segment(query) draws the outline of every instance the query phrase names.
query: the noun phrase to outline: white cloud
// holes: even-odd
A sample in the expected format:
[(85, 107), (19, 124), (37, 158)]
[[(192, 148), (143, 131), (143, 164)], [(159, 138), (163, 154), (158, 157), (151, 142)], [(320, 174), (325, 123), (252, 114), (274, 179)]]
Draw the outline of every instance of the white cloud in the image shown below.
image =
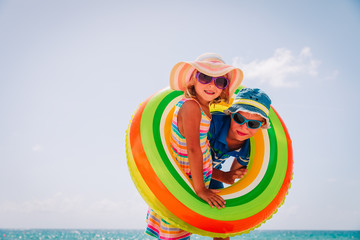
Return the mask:
[(241, 68), (244, 72), (244, 78), (247, 80), (253, 80), (257, 81), (261, 84), (268, 84), (274, 87), (295, 87), (299, 86), (298, 76), (308, 75), (313, 77), (318, 75), (318, 66), (320, 65), (320, 61), (313, 58), (311, 50), (309, 47), (304, 47), (296, 57), (290, 50), (283, 48), (276, 49), (274, 55), (268, 59), (251, 61), (250, 63), (246, 63), (242, 60), (238, 58), (234, 59), (233, 65)]

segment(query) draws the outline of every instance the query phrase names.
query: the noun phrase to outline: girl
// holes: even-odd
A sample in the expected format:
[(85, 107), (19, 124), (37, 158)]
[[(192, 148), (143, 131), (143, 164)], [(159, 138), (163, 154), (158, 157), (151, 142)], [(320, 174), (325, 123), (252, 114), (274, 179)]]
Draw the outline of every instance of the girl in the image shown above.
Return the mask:
[[(171, 135), (171, 145), (173, 152), (173, 156), (179, 165), (189, 177), (192, 181), (195, 193), (212, 207), (222, 208), (226, 206), (223, 198), (216, 194), (220, 190), (212, 190), (208, 189), (211, 178), (212, 170), (212, 162), (207, 134), (210, 126), (211, 116), (208, 104), (223, 101), (228, 102), (229, 98), (242, 81), (242, 70), (225, 64), (221, 57), (215, 54), (203, 54), (194, 62), (180, 62), (173, 67), (170, 78), (170, 85), (172, 89), (184, 91), (184, 98), (179, 101), (176, 106), (172, 122)], [(150, 208), (147, 218), (148, 227), (147, 225), (146, 233), (159, 239), (190, 239), (190, 233), (175, 227), (165, 221)]]

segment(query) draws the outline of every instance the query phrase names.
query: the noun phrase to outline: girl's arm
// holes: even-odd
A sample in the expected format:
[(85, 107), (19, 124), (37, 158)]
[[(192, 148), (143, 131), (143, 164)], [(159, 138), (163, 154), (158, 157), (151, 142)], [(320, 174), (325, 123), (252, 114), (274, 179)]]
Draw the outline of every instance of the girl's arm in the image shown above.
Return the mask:
[(200, 106), (194, 101), (186, 101), (182, 106), (178, 114), (178, 123), (180, 132), (186, 139), (188, 157), (190, 165), (190, 169), (194, 188), (195, 192), (200, 198), (209, 203), (210, 206), (215, 206), (219, 208), (224, 206), (225, 202), (222, 197), (221, 197), (215, 193), (220, 191), (211, 190), (207, 189), (204, 182), (203, 175), (203, 156), (200, 145), (200, 129), (201, 113)]

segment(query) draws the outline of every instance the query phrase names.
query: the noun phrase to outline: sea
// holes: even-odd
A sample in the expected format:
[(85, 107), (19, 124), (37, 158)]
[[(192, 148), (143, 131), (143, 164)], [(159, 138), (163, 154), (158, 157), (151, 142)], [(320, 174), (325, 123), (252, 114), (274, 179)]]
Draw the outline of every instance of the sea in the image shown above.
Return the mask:
[[(0, 229), (0, 240), (20, 239), (25, 240), (29, 239), (44, 240), (50, 239), (79, 240), (125, 240), (129, 239), (134, 240), (157, 240), (144, 234), (143, 230), (92, 230), (48, 229)], [(251, 232), (230, 238), (233, 240), (241, 239), (248, 240), (252, 239), (261, 240), (287, 240), (291, 239), (304, 240), (320, 240), (337, 239), (341, 240), (360, 239), (360, 231), (323, 231), (285, 230), (255, 230)], [(209, 240), (213, 238), (196, 235), (192, 235), (190, 240)]]

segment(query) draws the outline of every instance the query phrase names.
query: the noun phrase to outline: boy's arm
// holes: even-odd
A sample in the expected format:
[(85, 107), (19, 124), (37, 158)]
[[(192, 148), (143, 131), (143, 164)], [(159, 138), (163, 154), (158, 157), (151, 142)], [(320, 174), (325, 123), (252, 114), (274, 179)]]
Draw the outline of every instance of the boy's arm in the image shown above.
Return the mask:
[(225, 180), (225, 176), (224, 178), (225, 172), (218, 169), (213, 168), (212, 174), (211, 178), (221, 182), (224, 182)]
[(232, 164), (230, 170), (234, 170), (239, 169), (243, 167), (245, 167), (239, 163), (236, 159), (234, 159)]
[(230, 172), (235, 172), (236, 174), (236, 178), (240, 178), (245, 177), (243, 176), (247, 173), (248, 169), (247, 171), (247, 166), (241, 165), (234, 157), (232, 165), (230, 169)]
[[(234, 183), (236, 179), (242, 178), (247, 172), (247, 171), (246, 167), (241, 165), (235, 160), (234, 160), (233, 164), (229, 172), (225, 172), (214, 168), (212, 174), (212, 179), (228, 184), (232, 184)], [(238, 165), (234, 164), (235, 161)], [(233, 167), (234, 165), (234, 169)]]

